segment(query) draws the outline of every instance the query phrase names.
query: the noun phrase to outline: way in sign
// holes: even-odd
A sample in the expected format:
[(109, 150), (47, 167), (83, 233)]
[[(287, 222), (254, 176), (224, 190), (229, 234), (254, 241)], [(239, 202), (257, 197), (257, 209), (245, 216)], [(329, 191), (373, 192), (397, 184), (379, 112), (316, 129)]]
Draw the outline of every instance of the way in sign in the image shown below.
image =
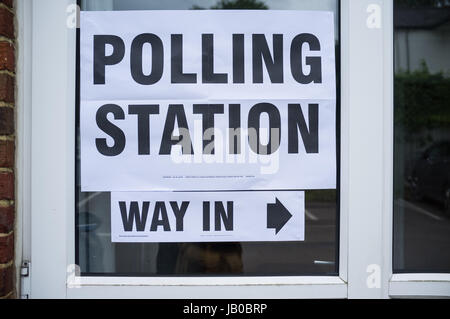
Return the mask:
[(241, 192), (130, 192), (113, 192), (111, 196), (112, 224), (112, 234), (113, 242), (224, 242), (247, 241), (304, 241), (304, 193), (299, 191), (284, 191), (246, 192)]
[[(146, 228), (149, 212), (150, 201), (143, 201), (141, 206), (138, 201), (131, 201), (128, 208), (126, 201), (118, 201), (120, 211), (125, 232), (132, 232), (134, 227), (139, 232), (147, 230)], [(227, 210), (224, 206), (224, 203), (217, 201), (214, 204), (214, 215), (215, 231), (220, 231), (223, 223), (226, 231), (233, 231), (233, 202), (228, 200), (226, 204)], [(157, 232), (160, 226), (164, 232), (171, 231), (171, 228), (165, 201), (155, 201), (154, 206), (153, 215), (151, 221), (150, 232)], [(177, 201), (169, 201), (170, 206), (175, 217), (176, 231), (184, 231), (184, 218), (188, 207), (190, 203), (189, 201), (184, 201), (179, 205)], [(211, 203), (207, 201), (203, 201), (203, 231), (210, 231), (211, 210), (210, 209)]]

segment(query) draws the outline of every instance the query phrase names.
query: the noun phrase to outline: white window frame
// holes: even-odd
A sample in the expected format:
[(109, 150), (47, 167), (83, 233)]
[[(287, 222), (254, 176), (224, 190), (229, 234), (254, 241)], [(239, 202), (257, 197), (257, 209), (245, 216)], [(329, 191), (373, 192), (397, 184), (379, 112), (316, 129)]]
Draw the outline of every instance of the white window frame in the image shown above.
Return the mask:
[[(67, 6), (75, 4), (75, 0), (17, 0), (18, 40), (17, 79), (18, 83), (17, 154), (17, 176), (18, 244), (17, 264), (24, 260), (31, 261), (29, 292), (30, 298), (381, 298), (411, 296), (450, 296), (450, 275), (439, 275), (438, 285), (435, 277), (426, 275), (392, 275), (393, 89), (393, 10), (391, 0), (341, 0), (341, 188), (340, 209), (339, 276), (297, 277), (239, 277), (189, 278), (75, 277), (66, 271), (75, 259), (74, 223), (75, 205), (75, 78), (76, 30), (66, 28)], [(381, 28), (369, 28), (367, 22), (373, 8), (380, 8)]]

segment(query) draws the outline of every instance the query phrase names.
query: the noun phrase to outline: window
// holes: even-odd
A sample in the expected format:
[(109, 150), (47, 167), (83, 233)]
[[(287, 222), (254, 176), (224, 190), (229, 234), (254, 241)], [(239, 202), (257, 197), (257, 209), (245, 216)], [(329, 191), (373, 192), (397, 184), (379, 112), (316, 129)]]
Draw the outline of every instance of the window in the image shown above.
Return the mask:
[[(204, 275), (261, 276), (328, 275), (337, 276), (339, 262), (339, 190), (306, 191), (305, 242), (206, 243), (112, 243), (110, 231), (110, 193), (88, 193), (80, 191), (79, 132), (77, 142), (76, 219), (76, 262), (80, 267), (82, 276), (157, 276)], [(102, 0), (85, 0), (80, 2), (82, 10), (156, 10), (223, 9), (228, 9), (326, 10), (335, 12), (335, 26), (337, 80), (340, 78), (339, 63), (340, 44), (339, 35), (339, 0), (301, 1), (257, 0), (248, 2), (201, 0), (177, 1)], [(339, 85), (338, 84), (337, 103), (337, 123), (339, 124)], [(337, 124), (337, 139), (338, 149), (337, 156), (339, 159), (339, 126)], [(245, 2), (245, 8), (238, 5)], [(339, 172), (337, 177), (339, 186)]]
[(440, 273), (450, 273), (450, 160), (449, 156), (450, 142), (450, 63), (448, 56), (450, 49), (450, 7), (447, 1), (423, 1), (429, 5), (419, 6), (416, 1), (395, 1), (394, 23), (395, 27), (395, 100), (394, 111), (395, 115), (394, 176), (394, 273), (401, 273)]
[[(22, 102), (18, 101), (18, 146), (24, 152), (18, 152), (18, 192), (17, 205), (23, 221), (23, 259), (31, 262), (30, 276), (22, 278), (32, 298), (236, 298), (251, 296), (255, 298), (377, 298), (412, 296), (448, 296), (449, 286), (448, 274), (392, 274), (392, 264), (416, 248), (409, 243), (413, 233), (407, 230), (410, 224), (401, 222), (402, 212), (395, 208), (395, 245), (393, 253), (393, 138), (393, 10), (392, 1), (310, 1), (263, 1), (271, 9), (302, 9), (335, 11), (336, 29), (337, 77), (338, 189), (306, 193), (306, 241), (298, 243), (238, 243), (221, 245), (221, 256), (229, 261), (237, 261), (237, 267), (206, 268), (183, 256), (197, 252), (211, 252), (211, 248), (197, 247), (180, 254), (180, 247), (164, 247), (165, 258), (158, 258), (160, 244), (111, 244), (109, 193), (80, 193), (79, 188), (80, 161), (76, 93), (76, 36), (76, 0), (35, 2), (18, 0), (19, 42), (18, 96)], [(142, 1), (114, 1), (89, 0), (77, 2), (83, 10), (154, 9), (173, 7), (186, 10), (195, 5), (206, 8), (216, 5), (217, 1), (145, 1), (145, 6), (138, 6)], [(405, 179), (396, 165), (396, 195), (403, 188)], [(401, 150), (406, 144), (402, 142), (396, 144), (396, 163), (400, 163)], [(419, 232), (415, 234), (427, 240), (436, 234), (424, 236)], [(61, 28), (67, 18), (72, 27)], [(440, 233), (441, 222), (432, 224)], [(423, 145), (424, 152), (434, 145)], [(404, 219), (413, 215), (405, 210)], [(398, 250), (404, 243), (407, 250)], [(240, 248), (241, 258), (235, 257)], [(407, 198), (397, 195), (395, 200)], [(396, 267), (396, 271), (410, 269)], [(403, 109), (397, 105), (396, 112)]]

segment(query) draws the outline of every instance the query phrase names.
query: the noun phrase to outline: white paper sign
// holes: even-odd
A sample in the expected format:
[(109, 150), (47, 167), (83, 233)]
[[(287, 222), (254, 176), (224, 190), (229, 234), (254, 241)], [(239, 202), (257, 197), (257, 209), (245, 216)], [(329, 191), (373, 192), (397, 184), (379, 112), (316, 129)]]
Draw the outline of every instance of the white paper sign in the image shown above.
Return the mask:
[(127, 192), (112, 192), (111, 197), (111, 212), (112, 242), (234, 242), (269, 241), (304, 241), (304, 192), (289, 191), (275, 192), (143, 192), (139, 193)]
[(280, 11), (144, 11), (82, 12), (80, 49), (81, 63), (81, 191), (258, 190), (307, 189), (332, 189), (336, 187), (336, 103), (334, 22), (332, 12)]

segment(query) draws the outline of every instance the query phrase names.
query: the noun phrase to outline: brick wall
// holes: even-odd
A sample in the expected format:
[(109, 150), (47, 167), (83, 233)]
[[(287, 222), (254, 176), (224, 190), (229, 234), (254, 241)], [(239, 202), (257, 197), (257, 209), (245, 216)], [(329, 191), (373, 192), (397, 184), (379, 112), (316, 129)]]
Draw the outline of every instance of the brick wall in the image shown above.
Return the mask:
[(15, 298), (14, 242), (14, 225), (15, 221), (14, 194), (15, 186), (14, 169), (15, 163), (14, 159), (15, 145), (15, 46), (14, 12), (13, 7), (14, 0), (0, 0), (0, 298)]

